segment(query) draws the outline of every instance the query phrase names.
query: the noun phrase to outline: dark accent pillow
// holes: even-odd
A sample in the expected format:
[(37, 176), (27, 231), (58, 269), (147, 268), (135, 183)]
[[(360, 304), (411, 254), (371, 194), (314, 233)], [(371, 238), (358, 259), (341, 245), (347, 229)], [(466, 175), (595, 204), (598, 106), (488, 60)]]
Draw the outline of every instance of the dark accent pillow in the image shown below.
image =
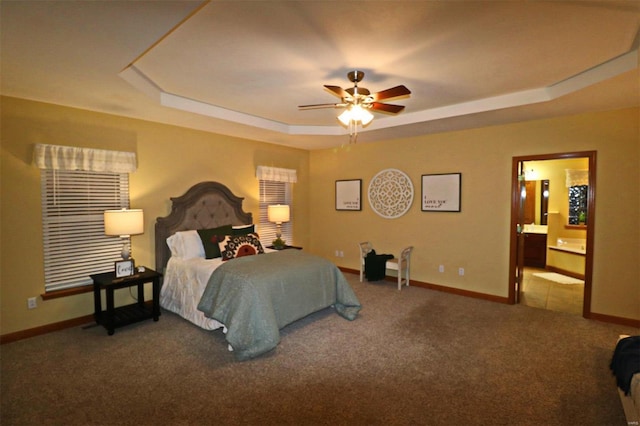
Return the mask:
[(233, 226), (232, 233), (232, 235), (245, 235), (253, 233), (255, 233), (255, 226), (256, 225), (252, 224), (251, 225), (241, 226)]
[(205, 259), (211, 259), (221, 257), (221, 253), (219, 247), (219, 242), (224, 240), (225, 236), (232, 234), (232, 226), (229, 224), (216, 228), (196, 230), (198, 233), (202, 241), (205, 252)]
[(245, 256), (248, 256), (265, 253), (260, 241), (258, 235), (254, 233), (251, 234), (243, 235), (227, 235), (219, 244), (219, 246), (223, 261)]

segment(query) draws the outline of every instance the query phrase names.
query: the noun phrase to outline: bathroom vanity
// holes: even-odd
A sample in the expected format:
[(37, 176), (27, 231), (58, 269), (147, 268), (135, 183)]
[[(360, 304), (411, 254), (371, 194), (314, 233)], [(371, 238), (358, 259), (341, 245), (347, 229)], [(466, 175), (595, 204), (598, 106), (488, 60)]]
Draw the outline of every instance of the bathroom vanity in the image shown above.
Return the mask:
[(534, 233), (525, 231), (524, 236), (525, 236), (524, 243), (524, 266), (542, 268), (546, 268), (547, 244), (547, 233)]

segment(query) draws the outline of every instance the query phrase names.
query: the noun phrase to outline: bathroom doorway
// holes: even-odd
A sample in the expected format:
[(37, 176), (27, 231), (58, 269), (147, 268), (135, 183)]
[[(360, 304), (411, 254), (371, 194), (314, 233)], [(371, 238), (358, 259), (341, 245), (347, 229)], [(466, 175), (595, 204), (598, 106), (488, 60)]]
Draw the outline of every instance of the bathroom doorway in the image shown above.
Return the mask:
[[(581, 313), (584, 318), (590, 318), (590, 311), (594, 242), (596, 184), (596, 151), (565, 153), (512, 157), (512, 200), (510, 230), (509, 302), (527, 304), (536, 297), (522, 293), (534, 274), (538, 276), (559, 274), (566, 277), (566, 281), (579, 280), (584, 282), (583, 286), (566, 286), (551, 283), (549, 289), (555, 286), (557, 294), (573, 298), (573, 306), (568, 306), (566, 312)], [(585, 182), (573, 182), (574, 176), (579, 176)], [(535, 207), (531, 205), (531, 196), (536, 196)], [(537, 283), (539, 289), (543, 280)], [(582, 297), (577, 303), (575, 297)], [(547, 309), (558, 310), (555, 306)], [(581, 306), (574, 305), (581, 302)]]

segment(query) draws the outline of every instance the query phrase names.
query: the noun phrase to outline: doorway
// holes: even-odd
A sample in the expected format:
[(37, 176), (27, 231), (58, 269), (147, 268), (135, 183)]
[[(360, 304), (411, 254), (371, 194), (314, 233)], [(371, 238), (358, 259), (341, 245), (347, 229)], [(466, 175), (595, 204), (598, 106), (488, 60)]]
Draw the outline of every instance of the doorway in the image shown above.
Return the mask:
[[(561, 269), (557, 271), (578, 278), (582, 278), (584, 282), (581, 311), (583, 317), (589, 318), (590, 314), (595, 225), (596, 175), (596, 151), (576, 152), (512, 157), (512, 194), (510, 231), (509, 304), (523, 303), (523, 290), (527, 280), (531, 278), (532, 269), (524, 266), (532, 260), (531, 249), (531, 240), (525, 248), (525, 238), (537, 232), (546, 233), (547, 222), (549, 227), (549, 237), (553, 238), (540, 253), (548, 253), (552, 256), (562, 256), (566, 253), (556, 252), (555, 242), (558, 235), (569, 235), (578, 234), (585, 238), (576, 241), (584, 241), (584, 253), (580, 253), (584, 262), (583, 275), (574, 269), (573, 273)], [(534, 210), (529, 206), (525, 206), (528, 185), (531, 198), (532, 185), (526, 183), (536, 179), (529, 174), (536, 171), (525, 167), (533, 162), (542, 162), (548, 165), (553, 164), (552, 160), (581, 161), (587, 169), (584, 173), (588, 183), (584, 188), (583, 210), (579, 216), (573, 217), (574, 213), (568, 203), (571, 196), (564, 198), (560, 202), (557, 198), (546, 206), (542, 205), (550, 199), (541, 197)], [(565, 185), (565, 179), (557, 178), (550, 184), (546, 178), (539, 181), (540, 191), (551, 191)], [(544, 269), (554, 270), (555, 266), (544, 265), (541, 272), (549, 272)], [(565, 193), (571, 191), (571, 188), (561, 188)], [(545, 214), (543, 207), (548, 207), (549, 211)], [(558, 207), (558, 202), (566, 203)], [(532, 215), (537, 215), (536, 219), (532, 220)], [(547, 250), (547, 246), (555, 246)], [(571, 169), (566, 176), (570, 176)]]

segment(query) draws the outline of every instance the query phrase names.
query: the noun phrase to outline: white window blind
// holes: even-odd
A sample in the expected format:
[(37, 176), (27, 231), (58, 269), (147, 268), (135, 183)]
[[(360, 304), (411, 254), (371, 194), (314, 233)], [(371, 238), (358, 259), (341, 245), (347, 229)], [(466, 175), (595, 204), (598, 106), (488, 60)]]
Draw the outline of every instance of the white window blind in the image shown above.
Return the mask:
[[(275, 204), (284, 204), (291, 205), (292, 199), (291, 192), (291, 183), (287, 182), (280, 182), (268, 180), (260, 180), (260, 206), (259, 204), (260, 213), (258, 231), (263, 246), (270, 246), (276, 238), (276, 224), (268, 221), (268, 206)], [(291, 208), (289, 222), (282, 223), (282, 239), (290, 246), (293, 242), (292, 224), (294, 219), (294, 212)]]
[(70, 288), (91, 284), (90, 274), (113, 271), (115, 260), (119, 259), (124, 239), (104, 235), (103, 210), (129, 208), (129, 175), (126, 173), (41, 169), (42, 216), (45, 269), (45, 292)]

